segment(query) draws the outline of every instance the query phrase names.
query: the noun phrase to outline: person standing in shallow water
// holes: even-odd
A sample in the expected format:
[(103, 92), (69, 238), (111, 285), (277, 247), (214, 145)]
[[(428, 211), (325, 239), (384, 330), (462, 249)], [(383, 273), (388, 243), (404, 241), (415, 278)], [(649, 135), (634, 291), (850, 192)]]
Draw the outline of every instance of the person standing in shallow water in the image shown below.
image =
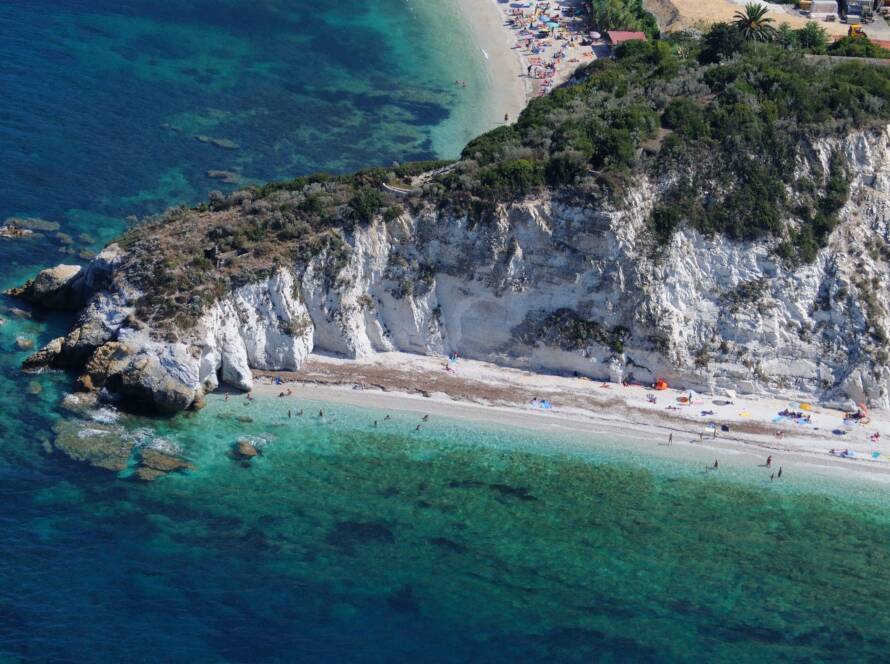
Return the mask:
[(672, 445), (673, 435), (671, 432), (669, 435), (668, 441), (668, 445)]
[(780, 465), (780, 467), (777, 474), (777, 478), (781, 478), (782, 474), (782, 468)]
[(718, 462), (716, 459), (713, 466), (714, 469), (718, 469)]

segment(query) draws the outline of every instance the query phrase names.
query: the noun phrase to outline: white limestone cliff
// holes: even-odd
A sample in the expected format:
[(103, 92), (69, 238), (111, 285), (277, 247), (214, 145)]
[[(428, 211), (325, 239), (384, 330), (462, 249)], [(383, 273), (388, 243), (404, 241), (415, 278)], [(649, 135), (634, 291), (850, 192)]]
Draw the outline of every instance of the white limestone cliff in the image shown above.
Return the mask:
[[(126, 285), (126, 274), (96, 289), (71, 334), (60, 344), (63, 349), (86, 339), (90, 352), (112, 342), (127, 358), (128, 381), (150, 390), (173, 383), (197, 397), (223, 382), (244, 390), (252, 387), (251, 369), (297, 370), (313, 348), (353, 357), (394, 350), (424, 354), (460, 352), (463, 356), (542, 372), (573, 372), (601, 379), (650, 381), (658, 377), (699, 390), (779, 393), (826, 399), (848, 397), (880, 407), (890, 407), (890, 371), (887, 351), (890, 233), (890, 134), (883, 130), (816, 142), (809, 158), (827, 172), (832, 152), (842, 151), (852, 172), (852, 196), (840, 214), (842, 221), (814, 263), (792, 268), (776, 259), (771, 241), (737, 242), (681, 228), (666, 247), (655, 248), (645, 225), (658, 194), (658, 183), (642, 179), (621, 209), (590, 209), (545, 196), (499, 207), (496, 224), (477, 224), (429, 207), (416, 214), (359, 226), (344, 238), (351, 249), (346, 265), (334, 275), (325, 273), (325, 255), (317, 256), (305, 267), (280, 267), (266, 279), (238, 288), (210, 306), (195, 326), (166, 341), (132, 322), (133, 304), (138, 294)], [(186, 398), (172, 400), (176, 410)]]

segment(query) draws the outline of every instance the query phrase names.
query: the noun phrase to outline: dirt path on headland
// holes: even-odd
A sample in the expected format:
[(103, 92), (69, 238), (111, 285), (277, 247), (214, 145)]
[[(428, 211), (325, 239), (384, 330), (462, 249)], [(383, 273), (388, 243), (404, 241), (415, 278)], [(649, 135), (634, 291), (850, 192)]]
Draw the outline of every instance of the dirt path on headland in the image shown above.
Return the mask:
[[(729, 0), (644, 0), (644, 8), (655, 16), (662, 30), (675, 31), (690, 27), (701, 28), (715, 22), (732, 20), (733, 14), (744, 8), (744, 2), (733, 2)], [(774, 9), (767, 14), (778, 25), (785, 23), (794, 28), (803, 27), (810, 19), (801, 15), (794, 10), (793, 5), (782, 6), (772, 5)], [(848, 26), (838, 21), (832, 22), (819, 21), (820, 25), (825, 28), (829, 35), (846, 35)]]

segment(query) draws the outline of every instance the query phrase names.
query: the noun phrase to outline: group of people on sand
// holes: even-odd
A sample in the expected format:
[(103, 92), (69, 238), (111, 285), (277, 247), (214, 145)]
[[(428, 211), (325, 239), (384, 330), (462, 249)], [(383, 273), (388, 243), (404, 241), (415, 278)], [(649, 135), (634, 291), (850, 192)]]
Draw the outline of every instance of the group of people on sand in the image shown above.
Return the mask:
[(790, 418), (796, 421), (800, 421), (809, 424), (812, 420), (811, 414), (804, 414), (803, 412), (795, 411), (786, 408), (778, 413), (778, 416)]
[(571, 7), (560, 7), (558, 3), (539, 3), (529, 2), (524, 6), (520, 6), (515, 3), (511, 4), (506, 19), (506, 26), (516, 32), (517, 36), (514, 48), (522, 50), (527, 59), (526, 75), (540, 82), (538, 93), (544, 95), (551, 89), (555, 81), (560, 63), (567, 61), (571, 63), (580, 63), (580, 57), (593, 58), (592, 50), (586, 49), (579, 53), (574, 53), (576, 46), (590, 46), (592, 41), (576, 33), (585, 25), (584, 19), (579, 20), (577, 8)]

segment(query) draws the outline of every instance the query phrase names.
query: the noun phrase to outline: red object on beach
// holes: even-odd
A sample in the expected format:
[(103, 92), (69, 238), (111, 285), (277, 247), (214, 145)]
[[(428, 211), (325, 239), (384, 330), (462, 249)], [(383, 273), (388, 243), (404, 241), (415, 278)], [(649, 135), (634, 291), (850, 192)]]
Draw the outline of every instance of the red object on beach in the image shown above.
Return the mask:
[(668, 383), (662, 379), (658, 379), (655, 384), (654, 389), (658, 391), (668, 390)]

